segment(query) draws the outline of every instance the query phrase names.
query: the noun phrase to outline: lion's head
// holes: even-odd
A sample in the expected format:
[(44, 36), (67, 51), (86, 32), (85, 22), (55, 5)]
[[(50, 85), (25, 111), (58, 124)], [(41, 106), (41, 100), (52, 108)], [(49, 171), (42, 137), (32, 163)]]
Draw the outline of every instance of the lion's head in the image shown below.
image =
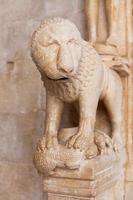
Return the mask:
[(43, 22), (40, 26), (34, 33), (32, 37), (31, 54), (34, 61), (38, 67), (41, 72), (45, 74), (48, 78), (56, 80), (62, 79), (66, 79), (74, 75), (78, 69), (79, 63), (81, 56), (81, 41), (82, 41), (80, 33), (75, 25), (71, 22), (65, 19), (61, 18), (55, 18), (51, 19), (48, 19)]

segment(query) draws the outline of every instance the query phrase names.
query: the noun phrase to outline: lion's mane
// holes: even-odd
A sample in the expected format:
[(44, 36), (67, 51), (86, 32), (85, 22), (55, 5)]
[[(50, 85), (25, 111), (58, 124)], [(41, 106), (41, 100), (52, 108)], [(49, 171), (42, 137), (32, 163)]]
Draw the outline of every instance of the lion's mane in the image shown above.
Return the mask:
[(38, 40), (39, 34), (45, 27), (47, 27), (52, 24), (62, 24), (68, 26), (73, 26), (77, 29), (75, 25), (66, 19), (58, 18), (52, 18), (54, 19), (49, 19), (44, 21), (33, 35), (32, 40), (32, 47), (31, 45), (32, 52), (32, 57), (38, 68), (41, 74), (42, 80), (47, 90), (50, 92), (55, 96), (62, 99), (62, 100), (70, 102), (77, 98), (79, 92), (85, 91), (83, 90), (90, 85), (93, 85), (93, 79), (95, 79), (95, 76), (100, 68), (100, 66), (102, 63), (100, 57), (92, 46), (87, 42), (83, 40), (81, 42), (82, 53), (80, 62), (79, 63), (79, 67), (77, 73), (72, 77), (67, 80), (63, 81), (51, 80), (46, 76), (43, 70), (39, 67), (38, 62), (34, 55), (36, 54), (39, 60), (39, 57), (43, 57), (43, 53), (39, 48)]

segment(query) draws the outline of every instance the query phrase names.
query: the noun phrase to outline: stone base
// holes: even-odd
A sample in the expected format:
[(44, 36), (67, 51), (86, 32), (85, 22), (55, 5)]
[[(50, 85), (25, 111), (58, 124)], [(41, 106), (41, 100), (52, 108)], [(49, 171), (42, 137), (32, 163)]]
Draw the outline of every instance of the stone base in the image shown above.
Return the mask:
[(103, 156), (86, 162), (82, 168), (82, 170), (69, 170), (57, 169), (53, 175), (44, 179), (44, 191), (48, 193), (48, 200), (74, 200), (78, 199), (83, 200), (85, 199), (90, 200), (123, 200), (124, 193), (123, 189), (124, 183), (123, 177), (124, 171), (122, 162), (119, 160), (114, 156), (110, 157), (111, 156)]
[(48, 193), (48, 200), (85, 200), (85, 199), (89, 200), (93, 200), (96, 198), (82, 198), (82, 199), (79, 197), (73, 197), (69, 196), (69, 197), (65, 195), (54, 194), (52, 193)]

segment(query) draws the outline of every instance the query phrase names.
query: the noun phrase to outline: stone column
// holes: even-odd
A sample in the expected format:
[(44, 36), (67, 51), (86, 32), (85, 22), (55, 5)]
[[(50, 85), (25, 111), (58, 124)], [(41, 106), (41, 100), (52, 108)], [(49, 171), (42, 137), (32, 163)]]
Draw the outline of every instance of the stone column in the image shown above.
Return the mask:
[(47, 178), (44, 178), (44, 191), (48, 193), (48, 200), (74, 200), (78, 199), (82, 200), (86, 199), (87, 200), (123, 200), (124, 198), (124, 167), (120, 160), (114, 156), (106, 157), (108, 156), (103, 156), (102, 158), (98, 158), (87, 162), (84, 166), (81, 171), (67, 171), (58, 169), (55, 173), (55, 175), (53, 175)]

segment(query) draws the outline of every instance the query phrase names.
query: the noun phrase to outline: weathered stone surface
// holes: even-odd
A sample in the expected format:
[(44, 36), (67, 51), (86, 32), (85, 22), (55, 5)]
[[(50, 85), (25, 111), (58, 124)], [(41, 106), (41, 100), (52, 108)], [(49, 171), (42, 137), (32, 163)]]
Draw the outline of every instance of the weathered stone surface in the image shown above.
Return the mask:
[[(45, 107), (45, 95), (40, 78), (39, 74), (35, 68), (34, 64), (29, 59), (29, 55), (30, 39), (33, 31), (41, 21), (48, 17), (57, 16), (66, 17), (71, 20), (76, 24), (83, 36), (87, 33), (85, 29), (84, 10), (84, 1), (80, 0), (32, 0), (21, 0), (17, 1), (11, 0), (1, 0), (0, 13), (0, 25), (1, 29), (0, 36), (0, 111), (0, 138), (1, 136), (0, 145), (0, 170), (0, 199), (9, 200), (46, 200), (46, 196), (42, 195), (41, 185), (41, 180), (38, 180), (38, 174), (36, 177), (36, 172), (31, 173), (32, 170), (28, 170), (20, 165), (19, 162), (23, 164), (30, 163), (32, 162), (32, 153), (36, 142), (42, 133), (44, 124), (43, 120)], [(126, 128), (126, 139), (129, 162), (130, 164), (128, 168), (127, 178), (129, 181), (126, 188), (126, 200), (132, 199), (132, 193), (133, 169), (132, 165), (133, 155), (132, 149), (133, 143), (132, 131), (133, 127), (133, 113), (132, 87), (133, 83), (131, 75), (129, 79), (124, 81), (125, 85), (126, 109), (125, 124), (128, 124), (128, 128)], [(131, 9), (131, 0), (124, 0), (122, 3), (120, 18), (120, 24), (118, 28), (121, 33), (120, 40), (121, 46), (120, 51), (125, 53), (125, 46), (128, 47), (127, 53), (129, 58), (131, 58), (132, 50)], [(127, 45), (125, 45), (125, 30), (122, 32), (122, 25), (127, 21), (126, 29)], [(127, 11), (126, 16), (122, 9), (126, 7)], [(13, 65), (12, 64), (17, 57), (17, 64)], [(101, 20), (103, 17), (103, 13), (99, 18)], [(101, 33), (105, 30), (104, 26)], [(102, 196), (100, 200), (104, 200)]]
[[(0, 122), (1, 120), (0, 129), (0, 160), (6, 161), (21, 162), (28, 162), (32, 163), (33, 157), (33, 144), (35, 139), (33, 134), (36, 134), (36, 131), (38, 131), (38, 138), (39, 136), (39, 135), (43, 134), (42, 129), (38, 127), (35, 126), (38, 122), (39, 113), (32, 113), (34, 112), (27, 114), (16, 115), (10, 114), (0, 115)], [(40, 129), (40, 134), (39, 132)]]
[[(67, 196), (63, 195), (53, 194), (49, 193), (48, 195), (48, 199), (51, 200), (67, 200), (68, 199)], [(70, 197), (71, 199), (72, 200), (79, 200), (78, 196), (77, 198), (75, 197)], [(94, 200), (94, 198), (87, 198), (87, 200)], [(85, 200), (81, 198), (80, 198), (80, 200)]]
[(131, 181), (132, 182), (127, 182), (125, 190), (126, 191), (125, 198), (127, 200), (132, 200), (133, 198), (133, 182)]
[[(38, 170), (46, 175), (49, 175), (54, 172), (56, 168), (62, 168), (67, 166), (67, 169), (80, 169), (85, 161), (87, 159), (91, 159), (108, 151), (106, 147), (112, 146), (112, 150), (116, 152), (121, 150), (120, 149), (122, 138), (122, 97), (123, 95), (122, 82), (119, 76), (106, 65), (102, 61), (99, 55), (89, 43), (82, 39), (80, 33), (74, 24), (66, 19), (57, 17), (45, 20), (35, 31), (32, 37), (31, 44), (31, 55), (40, 73), (46, 89), (47, 102), (46, 113), (45, 133), (42, 140), (37, 146), (35, 157), (35, 165)], [(61, 122), (62, 115), (65, 105), (64, 103), (75, 103), (76, 100), (79, 104), (79, 122), (77, 130), (67, 139), (67, 145), (61, 145), (58, 143), (59, 139), (59, 129)], [(101, 139), (101, 134), (97, 136), (95, 129), (95, 123), (97, 107), (100, 99), (108, 111), (110, 121), (110, 125), (112, 129), (110, 133), (111, 137), (105, 133), (106, 136)], [(64, 137), (69, 134), (69, 128), (67, 133), (64, 132)], [(113, 101), (115, 97), (117, 101)]]
[(45, 91), (38, 72), (30, 57), (30, 47), (31, 35), (40, 22), (42, 20), (53, 15), (58, 15), (74, 19), (80, 29), (84, 28), (84, 24), (82, 24), (84, 15), (83, 10), (84, 4), (82, 0), (57, 0), (53, 1), (33, 0), (21, 0), (17, 1), (9, 0), (5, 1), (1, 0), (0, 15), (0, 24), (1, 28), (0, 37), (0, 109), (0, 164), (0, 199), (9, 200), (42, 200), (46, 199), (46, 195), (42, 195), (41, 181), (35, 170), (33, 170), (28, 165), (32, 163), (32, 156), (37, 141), (43, 133), (44, 127), (45, 103)]
[(72, 12), (74, 13), (82, 10), (84, 6), (84, 2), (81, 0), (67, 0), (69, 1), (63, 0), (56, 0), (54, 1), (50, 0), (46, 1), (38, 0), (40, 1), (33, 0), (29, 0), (17, 2), (17, 1), (10, 0), (6, 1), (2, 0), (1, 3), (1, 10), (0, 17), (3, 18), (4, 16), (4, 20), (7, 21), (11, 21), (26, 20), (26, 21), (30, 19), (39, 19), (43, 18), (47, 16), (51, 16), (53, 14), (57, 16), (57, 14), (65, 17), (66, 14), (67, 16)]
[(27, 200), (25, 199), (32, 200), (41, 200), (43, 195), (42, 192), (42, 190), (41, 177), (39, 177), (36, 171), (33, 167), (32, 165), (27, 165), (20, 162), (21, 163), (4, 162), (0, 162), (0, 199), (7, 200)]
[(21, 114), (34, 111), (34, 113), (38, 109), (43, 109), (44, 107), (42, 103), (43, 100), (45, 100), (43, 93), (45, 94), (42, 83), (41, 84), (40, 76), (37, 72), (36, 69), (32, 63), (31, 60), (25, 59), (19, 55), (13, 61), (8, 62), (0, 76), (0, 89), (1, 93), (0, 104), (0, 112), (3, 113), (10, 113), (15, 114), (19, 113)]
[(23, 20), (36, 19), (36, 18), (41, 16), (43, 12), (44, 6), (44, 2), (41, 0), (38, 1), (34, 0), (19, 1), (8, 0), (6, 1), (2, 0), (1, 3), (1, 10), (0, 17), (5, 19), (3, 20), (6, 21), (14, 21)]
[[(35, 33), (33, 37), (32, 50), (32, 56), (37, 65), (38, 66), (44, 81), (47, 91), (51, 91), (48, 94), (52, 93), (52, 96), (48, 95), (46, 129), (46, 133), (42, 141), (37, 147), (37, 153), (35, 157), (37, 162), (36, 166), (38, 170), (46, 175), (47, 174), (57, 175), (57, 180), (63, 173), (62, 169), (59, 174), (57, 168), (64, 168), (72, 178), (73, 173), (70, 173), (71, 167), (65, 162), (67, 157), (68, 164), (69, 163), (75, 160), (64, 155), (63, 159), (59, 156), (62, 151), (65, 152), (65, 149), (61, 151), (58, 144), (57, 135), (64, 101), (69, 102), (75, 100), (73, 97), (74, 92), (70, 92), (77, 87), (69, 85), (62, 84), (62, 80), (67, 77), (68, 79), (65, 83), (69, 82), (71, 72), (70, 68), (71, 64), (75, 69), (75, 63), (72, 65), (76, 58), (78, 62), (80, 57), (68, 57), (71, 52), (71, 48), (70, 46), (66, 52), (68, 41), (70, 41), (71, 35), (67, 35), (66, 22), (63, 30), (63, 23), (61, 23), (62, 31), (60, 32), (59, 24), (61, 19), (53, 18), (53, 21), (48, 21), (42, 25)], [(131, 24), (126, 26), (126, 20), (131, 23), (131, 19), (128, 15), (127, 6), (129, 10), (130, 0), (121, 2), (120, 1), (112, 1), (102, 2), (101, 6), (98, 1), (86, 0), (86, 7), (88, 26), (89, 40), (99, 53), (106, 65), (116, 71), (121, 76), (120, 70), (121, 72), (125, 66), (127, 70), (130, 65), (130, 47), (129, 49), (130, 41), (130, 37), (126, 37), (126, 31), (129, 35)], [(118, 132), (122, 135), (124, 132), (129, 134), (129, 126), (130, 120), (126, 119), (126, 117), (120, 118), (123, 116), (122, 109), (118, 109), (122, 96), (124, 101), (123, 107), (126, 115), (130, 106), (127, 97), (129, 97), (130, 93), (124, 91), (125, 96), (121, 94), (118, 98), (117, 96), (120, 90), (120, 87), (115, 90), (114, 98), (110, 91), (108, 99), (106, 91), (109, 91), (113, 86), (114, 81), (110, 79), (110, 83), (107, 87), (106, 83), (102, 94), (100, 97), (103, 97), (104, 103), (110, 115), (110, 121), (112, 124), (112, 136), (118, 136)], [(78, 134), (71, 136), (69, 141), (67, 141), (67, 147), (71, 148), (74, 147), (74, 150), (78, 148), (83, 151), (84, 144), (89, 142), (85, 136), (86, 129), (88, 132), (95, 133), (92, 129), (87, 128), (88, 122), (82, 124), (85, 119), (89, 119), (88, 114), (92, 117), (93, 115), (90, 110), (88, 110), (90, 104), (93, 109), (95, 99), (93, 95), (93, 102), (91, 102), (93, 90), (91, 87), (88, 103), (86, 108), (83, 106), (87, 100), (85, 97), (81, 103), (80, 101), (84, 95), (86, 98), (87, 90), (84, 94), (82, 88), (81, 90), (83, 96), (79, 99), (79, 113), (80, 113)], [(111, 178), (108, 172), (107, 176), (110, 180), (112, 189), (108, 194), (104, 186), (107, 184), (107, 178), (105, 184), (100, 182), (101, 186), (101, 190), (105, 193), (95, 199), (107, 199), (107, 195), (111, 199), (119, 199), (123, 200), (124, 196), (124, 178), (123, 176), (124, 168), (116, 173), (120, 178), (116, 185), (112, 182), (115, 177)], [(76, 190), (73, 186), (76, 181), (67, 189), (66, 187), (62, 188), (52, 180), (50, 180), (50, 184), (48, 183), (45, 188), (48, 193), (58, 193), (59, 199), (73, 199), (73, 196), (79, 196), (79, 191), (76, 185)], [(55, 150), (56, 146), (59, 151), (56, 156), (56, 151), (53, 151), (53, 158), (58, 158), (53, 160), (47, 152), (51, 147)], [(52, 40), (54, 33), (48, 26), (52, 24), (55, 30), (56, 40), (55, 44), (55, 38)], [(123, 55), (126, 57), (127, 63), (121, 62), (116, 62), (121, 60)], [(56, 34), (59, 30), (60, 34), (64, 33), (63, 42), (63, 46), (60, 40), (62, 35)], [(124, 90), (129, 83), (127, 83), (123, 79)], [(94, 94), (99, 89), (100, 82), (94, 90)], [(110, 76), (105, 76), (103, 83), (104, 84)], [(74, 52), (72, 53), (78, 52), (73, 43)], [(81, 193), (81, 195), (91, 196), (91, 194)], [(88, 111), (84, 119), (84, 111)], [(66, 198), (62, 196), (59, 194), (66, 194)], [(54, 12), (52, 9), (52, 16), (56, 16), (54, 14), (55, 8)], [(89, 67), (93, 64), (93, 70), (95, 65), (91, 62)], [(119, 86), (117, 81), (114, 87)], [(64, 76), (59, 72), (63, 70)], [(61, 180), (62, 184), (67, 180)], [(123, 120), (123, 125), (119, 122)], [(88, 54), (91, 55), (91, 49)], [(105, 122), (101, 120), (100, 124)], [(123, 158), (123, 152), (120, 157)], [(47, 29), (45, 29), (46, 23), (47, 25)], [(128, 69), (127, 75), (130, 73)], [(49, 80), (53, 78), (53, 82)], [(116, 104), (116, 108), (112, 103)], [(116, 151), (117, 147), (113, 147)], [(52, 189), (51, 183), (54, 185)], [(91, 58), (92, 62), (95, 59)], [(67, 86), (64, 90), (64, 85)], [(120, 136), (117, 141), (120, 141)], [(73, 171), (76, 168), (72, 167)], [(55, 54), (56, 59), (53, 58)], [(114, 69), (112, 66), (112, 61), (113, 63)], [(75, 76), (74, 72), (72, 78)], [(97, 73), (96, 82), (98, 77)], [(76, 31), (72, 31), (73, 34)], [(62, 86), (60, 91), (60, 85)], [(67, 94), (67, 88), (69, 88)], [(92, 121), (90, 123), (94, 125)], [(114, 140), (112, 144), (115, 144)], [(103, 180), (106, 177), (102, 177)], [(66, 34), (68, 37), (65, 38)], [(120, 13), (122, 13), (121, 18)], [(109, 161), (110, 157), (108, 157)], [(68, 178), (66, 174), (66, 178)]]

